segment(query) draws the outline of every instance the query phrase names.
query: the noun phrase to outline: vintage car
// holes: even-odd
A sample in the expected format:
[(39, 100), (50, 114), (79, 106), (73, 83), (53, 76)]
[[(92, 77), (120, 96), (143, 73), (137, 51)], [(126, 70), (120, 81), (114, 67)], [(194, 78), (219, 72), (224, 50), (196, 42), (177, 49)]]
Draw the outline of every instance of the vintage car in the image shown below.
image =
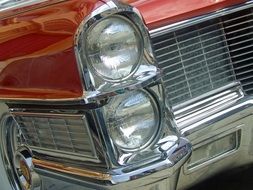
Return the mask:
[(88, 0), (0, 0), (0, 112), (1, 116), (0, 131), (0, 190), (75, 190), (98, 189), (183, 190), (221, 172), (249, 164), (253, 162), (253, 118), (253, 1), (236, 0)]

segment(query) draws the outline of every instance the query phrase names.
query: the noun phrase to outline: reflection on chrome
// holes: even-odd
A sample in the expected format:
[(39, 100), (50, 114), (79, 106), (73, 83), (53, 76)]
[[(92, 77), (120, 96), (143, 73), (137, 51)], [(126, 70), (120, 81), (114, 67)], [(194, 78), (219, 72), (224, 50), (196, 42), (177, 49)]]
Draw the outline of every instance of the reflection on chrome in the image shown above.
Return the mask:
[(0, 11), (14, 8), (27, 5), (31, 5), (31, 4), (43, 1), (44, 0), (0, 0)]

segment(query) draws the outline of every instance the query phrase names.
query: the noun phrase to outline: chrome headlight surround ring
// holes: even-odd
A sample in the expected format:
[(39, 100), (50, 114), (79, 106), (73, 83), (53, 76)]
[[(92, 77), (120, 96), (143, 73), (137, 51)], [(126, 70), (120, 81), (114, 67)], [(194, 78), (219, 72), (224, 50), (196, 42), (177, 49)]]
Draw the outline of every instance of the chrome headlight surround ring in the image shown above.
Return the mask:
[[(109, 1), (94, 11), (93, 11), (91, 15), (81, 23), (75, 35), (75, 52), (81, 79), (83, 86), (85, 96), (84, 97), (84, 102), (93, 102), (99, 100), (106, 99), (126, 91), (145, 87), (161, 78), (161, 72), (157, 65), (152, 48), (151, 41), (148, 30), (144, 24), (143, 20), (138, 10), (128, 5), (126, 5), (116, 1)], [(125, 20), (130, 23), (133, 28), (140, 34), (142, 43), (141, 45), (142, 47), (140, 58), (136, 64), (135, 67), (130, 74), (124, 77), (119, 80), (113, 80), (106, 78), (102, 78), (89, 63), (85, 50), (85, 46), (88, 44), (84, 44), (86, 34), (97, 24), (102, 21), (111, 17), (117, 17)]]

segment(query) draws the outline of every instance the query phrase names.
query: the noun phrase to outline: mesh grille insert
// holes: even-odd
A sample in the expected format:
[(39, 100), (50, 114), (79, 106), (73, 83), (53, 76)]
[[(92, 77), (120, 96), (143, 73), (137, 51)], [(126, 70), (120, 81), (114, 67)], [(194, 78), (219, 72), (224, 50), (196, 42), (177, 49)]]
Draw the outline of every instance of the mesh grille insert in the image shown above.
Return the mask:
[(160, 35), (152, 38), (159, 67), (164, 70), (164, 74), (163, 81), (170, 101), (172, 105), (176, 105), (197, 97), (212, 90), (226, 85), (234, 81), (239, 80), (242, 84), (244, 91), (249, 94), (253, 92), (253, 57), (253, 16), (251, 7), (220, 17), (214, 18), (210, 20)]
[(94, 151), (92, 147), (92, 142), (88, 130), (88, 124), (84, 116), (76, 117), (72, 117), (56, 116), (52, 117), (46, 116), (15, 116), (15, 119), (19, 125), (19, 127), (24, 138), (26, 144), (33, 149), (43, 150), (63, 154), (65, 154), (90, 157), (94, 156)]

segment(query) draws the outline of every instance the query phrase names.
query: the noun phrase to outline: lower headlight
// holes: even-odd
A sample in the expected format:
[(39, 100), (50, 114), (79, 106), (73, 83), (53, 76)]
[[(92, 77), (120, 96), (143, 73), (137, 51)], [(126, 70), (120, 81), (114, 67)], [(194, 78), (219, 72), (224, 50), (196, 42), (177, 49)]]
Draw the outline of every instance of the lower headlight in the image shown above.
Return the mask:
[(133, 151), (137, 149), (142, 149), (149, 145), (155, 137), (159, 129), (160, 118), (159, 110), (156, 102), (153, 97), (149, 92), (142, 90), (137, 90), (139, 91), (129, 92), (123, 95), (120, 95), (112, 99), (105, 111), (107, 122), (108, 130), (111, 138), (115, 145), (120, 148), (127, 151)]

